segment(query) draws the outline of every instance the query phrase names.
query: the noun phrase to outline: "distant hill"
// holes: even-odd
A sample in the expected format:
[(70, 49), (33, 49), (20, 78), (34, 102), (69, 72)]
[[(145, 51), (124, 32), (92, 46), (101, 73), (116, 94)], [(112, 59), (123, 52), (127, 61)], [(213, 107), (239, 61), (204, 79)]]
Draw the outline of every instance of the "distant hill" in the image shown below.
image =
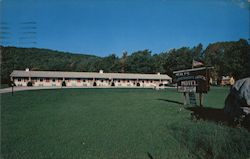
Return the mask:
[(44, 70), (67, 71), (75, 71), (96, 72), (101, 69), (105, 72), (143, 73), (156, 73), (158, 72), (166, 74), (174, 78), (172, 71), (191, 68), (193, 59), (203, 61), (206, 66), (214, 66), (212, 73), (212, 78), (217, 81), (220, 81), (222, 76), (232, 76), (236, 79), (250, 77), (250, 46), (247, 40), (243, 39), (236, 41), (226, 41), (211, 43), (204, 49), (202, 44), (192, 47), (183, 47), (156, 54), (153, 53), (149, 50), (142, 50), (131, 53), (124, 52), (120, 58), (113, 54), (103, 57), (94, 56), (92, 55), (76, 54), (46, 49), (30, 48), (4, 47), (0, 47), (1, 51), (1, 83), (9, 83), (9, 76), (13, 69), (18, 69), (23, 70), (28, 67), (32, 70)]
[(67, 71), (94, 71), (92, 65), (102, 58), (95, 56), (92, 55), (76, 54), (46, 49), (30, 48), (5, 47), (1, 46), (1, 79), (1, 83), (5, 83), (9, 81), (9, 75), (12, 71), (13, 69), (17, 69), (24, 70), (25, 68), (29, 68), (32, 70), (44, 70)]

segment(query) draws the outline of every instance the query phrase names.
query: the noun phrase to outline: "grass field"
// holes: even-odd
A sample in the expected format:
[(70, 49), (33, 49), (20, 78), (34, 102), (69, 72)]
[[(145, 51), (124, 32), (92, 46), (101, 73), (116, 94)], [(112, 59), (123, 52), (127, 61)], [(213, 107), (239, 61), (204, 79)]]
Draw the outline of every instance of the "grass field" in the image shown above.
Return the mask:
[[(150, 159), (171, 158), (169, 159), (182, 158), (190, 159), (193, 158), (233, 158), (237, 159), (250, 157), (250, 132), (243, 128), (234, 128), (208, 121), (196, 120), (191, 120), (190, 111), (185, 109), (177, 102), (181, 102), (181, 94), (178, 94), (175, 89), (170, 89), (157, 91), (149, 89), (62, 89), (58, 90), (44, 90), (17, 92), (13, 96), (9, 93), (1, 95), (1, 154), (3, 159), (44, 159), (48, 158), (55, 159), (81, 159), (104, 158), (109, 159), (116, 158), (136, 159), (134, 158)], [(213, 88), (206, 96), (204, 102), (205, 106), (215, 108), (222, 108), (224, 105), (224, 100), (229, 90), (225, 88)]]

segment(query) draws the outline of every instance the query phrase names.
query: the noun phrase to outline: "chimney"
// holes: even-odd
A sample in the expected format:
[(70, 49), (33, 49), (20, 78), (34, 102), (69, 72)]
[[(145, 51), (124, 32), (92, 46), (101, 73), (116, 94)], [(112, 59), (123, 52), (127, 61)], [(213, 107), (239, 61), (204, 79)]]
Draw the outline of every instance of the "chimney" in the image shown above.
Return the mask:
[(29, 72), (29, 68), (26, 68), (25, 71), (28, 72)]
[(103, 72), (103, 70), (101, 70), (98, 72), (102, 74)]

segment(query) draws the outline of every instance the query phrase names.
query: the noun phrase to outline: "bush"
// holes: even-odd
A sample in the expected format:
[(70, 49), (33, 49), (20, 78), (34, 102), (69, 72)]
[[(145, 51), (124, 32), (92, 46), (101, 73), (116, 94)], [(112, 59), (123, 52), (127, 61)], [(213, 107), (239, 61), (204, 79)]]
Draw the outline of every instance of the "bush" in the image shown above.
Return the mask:
[(140, 85), (140, 83), (137, 83), (138, 88)]
[(33, 86), (33, 84), (30, 80), (27, 84), (28, 88), (29, 87)]
[(114, 81), (113, 83), (112, 81), (111, 86), (115, 86)]
[(64, 80), (62, 83), (62, 87), (66, 87), (66, 82)]
[(96, 81), (95, 83), (94, 81), (93, 86), (97, 86)]

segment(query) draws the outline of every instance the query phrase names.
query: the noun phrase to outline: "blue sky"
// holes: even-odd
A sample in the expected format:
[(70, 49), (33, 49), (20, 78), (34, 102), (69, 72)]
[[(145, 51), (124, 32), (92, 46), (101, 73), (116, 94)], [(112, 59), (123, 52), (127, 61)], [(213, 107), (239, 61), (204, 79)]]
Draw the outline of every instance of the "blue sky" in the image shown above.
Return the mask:
[(192, 47), (200, 43), (206, 46), (210, 43), (221, 41), (233, 41), (241, 39), (239, 38), (249, 39), (249, 2), (246, 0), (73, 0), (0, 0), (1, 28), (5, 37), (1, 42), (4, 46), (11, 45), (25, 47), (32, 47), (45, 48), (78, 53), (92, 54), (100, 56), (105, 56), (114, 53), (120, 56), (125, 50), (130, 53), (140, 50), (148, 49), (155, 53), (159, 53), (174, 48), (178, 48), (184, 46)]

